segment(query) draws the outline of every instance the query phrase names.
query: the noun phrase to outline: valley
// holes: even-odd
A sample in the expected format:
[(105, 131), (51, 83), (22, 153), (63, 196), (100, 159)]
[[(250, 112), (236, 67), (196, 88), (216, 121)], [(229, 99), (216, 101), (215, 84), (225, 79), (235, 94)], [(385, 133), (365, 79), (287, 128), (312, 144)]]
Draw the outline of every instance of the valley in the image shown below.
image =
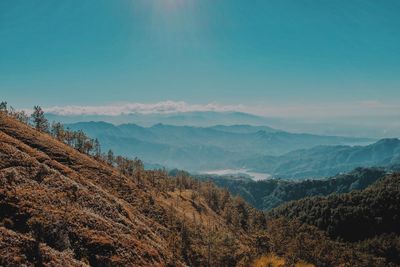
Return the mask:
[(227, 176), (227, 175), (239, 177), (244, 177), (242, 176), (248, 177), (254, 181), (266, 180), (272, 176), (266, 173), (261, 173), (253, 172), (247, 169), (224, 169), (222, 170), (214, 170), (201, 172), (200, 174), (212, 175), (221, 176)]
[[(160, 165), (170, 169), (177, 168), (195, 172), (203, 172), (211, 170), (236, 169), (247, 169), (255, 173), (268, 173), (275, 174), (262, 169), (269, 164), (260, 163), (260, 167), (254, 165), (262, 160), (260, 154), (277, 157), (298, 149), (307, 149), (322, 145), (349, 145), (371, 143), (374, 139), (351, 137), (325, 136), (291, 133), (278, 130), (265, 126), (258, 126), (242, 125), (201, 127), (189, 126), (175, 126), (158, 123), (150, 127), (144, 127), (134, 124), (124, 124), (118, 125), (102, 122), (78, 122), (71, 124), (65, 124), (66, 128), (77, 131), (82, 130), (90, 136), (99, 140), (105, 149), (111, 149), (117, 153), (125, 156), (141, 158), (146, 163)], [(253, 165), (246, 163), (247, 158)]]
[[(0, 253), (0, 264), (7, 266), (23, 265), (114, 266), (244, 266), (290, 262), (293, 266), (335, 266), (349, 263), (353, 266), (395, 266), (400, 263), (399, 255), (400, 250), (396, 228), (399, 211), (399, 175), (388, 169), (357, 169), (353, 172), (324, 180), (290, 181), (271, 179), (254, 181), (250, 177), (201, 175), (193, 178), (186, 172), (175, 170), (168, 173), (164, 170), (144, 171), (141, 161), (92, 153), (88, 150), (81, 150), (90, 139), (85, 138), (82, 147), (79, 141), (83, 135), (81, 131), (64, 133), (74, 134), (78, 142), (69, 145), (62, 131), (47, 133), (45, 120), (36, 120), (36, 130), (29, 125), (19, 122), (19, 114), (0, 112)], [(361, 203), (355, 206), (352, 201), (360, 198), (375, 203), (370, 213), (375, 220), (367, 223), (377, 224), (374, 231), (363, 224), (364, 232), (360, 231), (350, 234), (342, 224), (355, 225), (361, 218), (349, 216), (343, 209), (356, 209)], [(334, 209), (335, 218), (325, 214), (323, 206), (315, 211), (314, 207), (325, 205), (345, 207)], [(340, 241), (336, 240), (338, 236), (345, 239)], [(322, 256), (320, 250), (328, 251)]]
[(400, 267), (400, 0), (370, 1), (267, 0), (253, 1), (225, 0), (98, 0), (73, 1), (37, 0), (0, 0), (0, 267)]

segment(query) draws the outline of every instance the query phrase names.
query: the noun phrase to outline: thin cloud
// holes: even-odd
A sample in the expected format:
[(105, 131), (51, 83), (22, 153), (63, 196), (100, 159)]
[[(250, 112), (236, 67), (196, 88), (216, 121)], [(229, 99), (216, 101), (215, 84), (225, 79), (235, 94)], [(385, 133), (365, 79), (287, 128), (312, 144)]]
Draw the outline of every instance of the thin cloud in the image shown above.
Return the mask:
[[(283, 105), (275, 104), (251, 105), (235, 104), (230, 105), (215, 103), (197, 104), (193, 104), (182, 101), (165, 101), (153, 103), (116, 103), (108, 105), (96, 106), (80, 106), (76, 105), (66, 106), (45, 107), (44, 112), (49, 113), (66, 116), (89, 115), (99, 115), (114, 116), (130, 114), (166, 114), (190, 112), (205, 112), (209, 111), (216, 112), (244, 112), (269, 117), (294, 118), (305, 118), (312, 119), (350, 117), (387, 117), (400, 115), (400, 105), (392, 103), (385, 103), (372, 100), (365, 101), (342, 103), (329, 103), (287, 104)], [(26, 110), (29, 114), (31, 110)]]
[(204, 112), (209, 111), (219, 112), (238, 111), (244, 110), (244, 105), (223, 105), (215, 103), (201, 104), (191, 104), (181, 101), (162, 101), (164, 102), (152, 103), (124, 103), (99, 106), (65, 106), (61, 107), (59, 106), (44, 108), (44, 112), (54, 114), (67, 116), (82, 115), (102, 115), (115, 116), (134, 113), (145, 114), (162, 114), (186, 112), (191, 112), (200, 111)]

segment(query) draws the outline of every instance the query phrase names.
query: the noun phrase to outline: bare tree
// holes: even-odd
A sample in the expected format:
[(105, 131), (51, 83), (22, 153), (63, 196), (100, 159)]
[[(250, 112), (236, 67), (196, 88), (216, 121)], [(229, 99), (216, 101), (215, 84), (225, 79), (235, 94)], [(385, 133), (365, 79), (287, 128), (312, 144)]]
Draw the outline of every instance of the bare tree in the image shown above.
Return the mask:
[(53, 122), (51, 126), (51, 132), (52, 136), (56, 138), (57, 140), (62, 141), (63, 141), (65, 137), (65, 133), (64, 126), (59, 122)]

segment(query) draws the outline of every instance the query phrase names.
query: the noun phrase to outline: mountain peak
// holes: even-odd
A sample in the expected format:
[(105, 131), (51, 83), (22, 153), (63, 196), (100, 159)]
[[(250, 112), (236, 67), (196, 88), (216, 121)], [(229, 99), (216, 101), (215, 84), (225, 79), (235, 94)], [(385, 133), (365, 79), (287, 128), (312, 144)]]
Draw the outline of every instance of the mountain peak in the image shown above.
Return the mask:
[(400, 143), (400, 139), (396, 138), (383, 138), (385, 139), (381, 139), (376, 142), (377, 143), (371, 144), (374, 145), (399, 145)]

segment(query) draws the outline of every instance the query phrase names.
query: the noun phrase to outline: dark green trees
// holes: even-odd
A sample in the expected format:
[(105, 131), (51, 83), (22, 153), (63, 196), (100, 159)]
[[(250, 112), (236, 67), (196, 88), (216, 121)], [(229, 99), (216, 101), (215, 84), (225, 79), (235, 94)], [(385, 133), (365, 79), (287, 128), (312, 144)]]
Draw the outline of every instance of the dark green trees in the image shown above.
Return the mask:
[(33, 124), (33, 125), (38, 131), (45, 132), (49, 132), (49, 124), (47, 119), (45, 118), (44, 113), (44, 112), (40, 106), (34, 106), (34, 108), (33, 112), (31, 116)]
[(109, 165), (113, 165), (114, 164), (114, 160), (115, 160), (113, 151), (110, 149), (109, 151), (108, 149), (107, 158), (107, 162)]
[(7, 102), (6, 101), (2, 101), (1, 103), (0, 101), (0, 112), (7, 113)]
[(93, 141), (93, 145), (94, 155), (96, 158), (100, 158), (101, 156), (101, 148), (99, 140), (97, 138)]

